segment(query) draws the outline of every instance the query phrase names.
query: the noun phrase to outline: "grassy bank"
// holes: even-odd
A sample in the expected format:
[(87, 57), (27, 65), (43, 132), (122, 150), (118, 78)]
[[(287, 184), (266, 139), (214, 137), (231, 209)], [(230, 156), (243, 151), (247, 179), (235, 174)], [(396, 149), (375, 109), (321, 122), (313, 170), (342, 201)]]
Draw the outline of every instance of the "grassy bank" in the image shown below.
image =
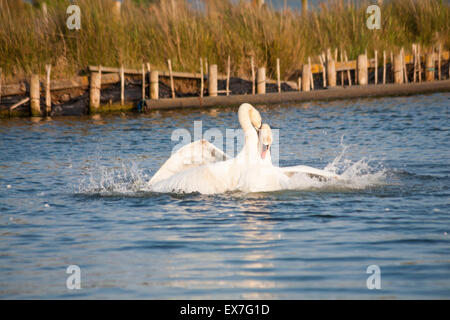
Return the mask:
[(21, 79), (34, 72), (44, 74), (46, 63), (53, 64), (52, 78), (73, 76), (89, 64), (96, 65), (137, 67), (147, 61), (157, 68), (166, 69), (166, 59), (171, 58), (175, 71), (199, 71), (199, 57), (207, 57), (209, 63), (217, 63), (221, 71), (225, 70), (226, 59), (229, 54), (232, 60), (232, 73), (237, 76), (249, 75), (249, 56), (254, 55), (256, 65), (266, 65), (270, 76), (274, 77), (277, 57), (281, 59), (281, 73), (285, 76), (306, 62), (308, 56), (316, 57), (318, 53), (327, 48), (346, 48), (350, 60), (367, 48), (370, 57), (374, 49), (398, 50), (402, 45), (409, 50), (412, 43), (420, 43), (425, 48), (441, 42), (444, 47), (450, 48), (450, 6), (447, 1), (433, 0), (403, 0), (385, 1), (381, 8), (381, 30), (369, 30), (366, 26), (366, 8), (369, 3), (335, 0), (312, 9), (305, 15), (296, 10), (275, 10), (267, 6), (261, 9), (254, 8), (249, 1), (233, 2), (226, 0), (207, 0), (203, 9), (196, 9), (182, 0), (175, 0), (176, 10), (172, 8), (171, 1), (156, 1), (139, 4), (130, 0), (124, 1), (120, 19), (114, 17), (110, 0), (84, 0), (74, 1), (81, 7), (81, 30), (69, 30), (66, 26), (66, 9), (70, 1), (48, 1), (48, 17), (44, 20), (42, 8), (24, 3), (20, 0), (0, 0), (0, 66), (3, 70), (3, 78), (9, 81)]

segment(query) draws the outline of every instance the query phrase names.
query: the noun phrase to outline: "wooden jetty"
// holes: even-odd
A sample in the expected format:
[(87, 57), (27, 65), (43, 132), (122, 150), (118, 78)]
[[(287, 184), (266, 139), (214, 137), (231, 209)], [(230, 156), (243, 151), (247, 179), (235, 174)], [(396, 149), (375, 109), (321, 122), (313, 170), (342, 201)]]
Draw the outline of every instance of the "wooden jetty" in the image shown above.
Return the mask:
[[(276, 80), (266, 78), (266, 66), (254, 66), (254, 60), (251, 56), (251, 78), (245, 80), (251, 82), (251, 90), (246, 94), (235, 94), (230, 87), (230, 57), (228, 57), (225, 74), (218, 73), (218, 64), (208, 64), (207, 59), (200, 59), (200, 73), (179, 72), (172, 70), (171, 59), (167, 60), (168, 70), (153, 70), (148, 62), (139, 69), (132, 69), (124, 67), (89, 66), (86, 71), (88, 75), (65, 79), (51, 79), (51, 65), (46, 65), (46, 77), (41, 79), (38, 75), (32, 75), (28, 83), (2, 84), (0, 68), (0, 117), (23, 116), (49, 116), (55, 113), (56, 106), (52, 104), (52, 92), (78, 88), (87, 93), (88, 109), (90, 113), (121, 111), (130, 111), (134, 109), (145, 110), (184, 108), (214, 107), (236, 105), (244, 102), (263, 104), (370, 97), (404, 95), (441, 91), (450, 91), (450, 73), (444, 75), (442, 65), (449, 64), (450, 52), (442, 49), (440, 45), (433, 49), (421, 54), (419, 45), (413, 44), (411, 54), (406, 54), (403, 48), (391, 56), (389, 71), (387, 67), (388, 55), (383, 51), (382, 64), (378, 63), (378, 50), (374, 51), (373, 58), (368, 58), (367, 49), (364, 54), (358, 55), (356, 60), (348, 61), (346, 50), (342, 51), (338, 62), (338, 50), (328, 49), (317, 56), (320, 63), (313, 64), (310, 56), (305, 62), (299, 76), (282, 81), (280, 71), (280, 59), (276, 60)], [(195, 80), (199, 85), (199, 93), (197, 97), (177, 97), (174, 81)], [(107, 106), (101, 104), (101, 94), (102, 86), (114, 85), (120, 83), (120, 101), (110, 101)], [(139, 97), (130, 102), (126, 92), (126, 76), (137, 77), (141, 87)], [(169, 84), (171, 93), (170, 98), (160, 98), (160, 83), (164, 77)], [(3, 96), (26, 96), (5, 107)], [(219, 90), (218, 81), (226, 81), (226, 90)], [(267, 84), (275, 86), (275, 92), (271, 93), (266, 92)], [(282, 90), (282, 84), (291, 88), (288, 92)], [(45, 96), (45, 103), (41, 103), (41, 96)], [(382, 81), (378, 81), (378, 72), (382, 77)], [(23, 110), (27, 105), (28, 111)]]

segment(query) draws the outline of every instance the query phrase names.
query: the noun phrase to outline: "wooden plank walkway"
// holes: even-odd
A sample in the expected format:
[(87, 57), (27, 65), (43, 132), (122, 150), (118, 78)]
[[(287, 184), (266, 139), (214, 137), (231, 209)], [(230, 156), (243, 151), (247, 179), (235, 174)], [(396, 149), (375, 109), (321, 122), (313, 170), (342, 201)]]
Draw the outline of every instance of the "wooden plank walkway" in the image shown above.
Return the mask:
[[(200, 73), (180, 72), (172, 71), (173, 78), (185, 79), (189, 79), (200, 80), (202, 76)], [(102, 73), (119, 73), (121, 68), (105, 67), (101, 66)], [(132, 75), (142, 75), (142, 70), (124, 68), (124, 73)], [(170, 78), (170, 72), (168, 71), (153, 70), (158, 72), (160, 77), (165, 77)], [(294, 81), (283, 81), (280, 83), (286, 83), (293, 88), (298, 90), (297, 85)], [(100, 67), (96, 66), (89, 66), (88, 69), (91, 72), (98, 72)], [(218, 80), (227, 80), (227, 75), (222, 74), (218, 74), (217, 77)], [(266, 79), (266, 82), (269, 83), (276, 84), (278, 80), (270, 79)], [(206, 80), (207, 78), (206, 73), (202, 77)]]

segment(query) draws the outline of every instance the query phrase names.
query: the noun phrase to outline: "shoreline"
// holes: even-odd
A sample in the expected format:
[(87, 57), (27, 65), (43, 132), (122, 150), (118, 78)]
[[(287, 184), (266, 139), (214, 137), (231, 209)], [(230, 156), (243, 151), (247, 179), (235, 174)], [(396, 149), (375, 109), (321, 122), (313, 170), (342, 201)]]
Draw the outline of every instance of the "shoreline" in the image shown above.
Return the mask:
[[(171, 74), (164, 71), (154, 71), (161, 74), (154, 83), (149, 81), (152, 73), (130, 69), (121, 77), (115, 68), (102, 67), (102, 74), (94, 70), (91, 74), (67, 79), (56, 79), (45, 82), (40, 76), (35, 75), (34, 90), (32, 81), (4, 85), (0, 106), (0, 118), (7, 118), (37, 116), (76, 116), (124, 112), (150, 112), (154, 110), (167, 110), (189, 108), (205, 108), (235, 106), (245, 102), (256, 104), (275, 104), (297, 102), (392, 96), (404, 96), (445, 91), (450, 91), (448, 50), (444, 61), (427, 59), (425, 64), (416, 62), (422, 67), (417, 68), (416, 63), (410, 56), (406, 56), (405, 63), (402, 67), (402, 78), (398, 79), (395, 67), (390, 62), (379, 68), (373, 60), (367, 60), (368, 64), (359, 68), (355, 61), (351, 61), (331, 71), (322, 66), (313, 65), (308, 69), (302, 70), (297, 83), (290, 79), (286, 81), (267, 79), (262, 81), (221, 75), (204, 75), (181, 72)], [(215, 90), (214, 94), (209, 93), (211, 84)], [(93, 79), (94, 74), (98, 79), (96, 83)], [(414, 76), (418, 72), (423, 78)], [(309, 78), (305, 85), (302, 81)]]
[[(101, 114), (125, 112), (137, 113), (141, 112), (148, 113), (156, 111), (184, 109), (217, 108), (237, 106), (245, 102), (253, 104), (265, 104), (269, 105), (291, 103), (300, 103), (310, 101), (327, 101), (351, 99), (384, 97), (407, 96), (440, 92), (450, 92), (450, 79), (446, 80), (436, 80), (428, 82), (400, 84), (381, 84), (357, 85), (322, 89), (310, 91), (295, 91), (271, 92), (264, 94), (237, 94), (228, 96), (222, 95), (214, 97), (206, 96), (202, 98), (195, 96), (189, 96), (173, 98), (166, 98), (155, 100), (148, 99), (144, 100), (126, 101), (123, 106), (120, 102), (107, 103), (102, 103), (95, 113), (90, 111), (86, 104), (86, 94), (69, 101), (68, 104), (53, 106), (52, 111), (49, 116), (85, 116), (91, 114)], [(0, 111), (0, 119), (11, 119), (19, 117), (30, 117), (29, 107), (25, 104), (10, 112), (4, 109)], [(103, 102), (107, 99), (108, 93), (105, 98), (101, 98)], [(111, 94), (118, 93), (113, 89)]]
[(225, 107), (237, 105), (245, 102), (257, 104), (273, 104), (295, 102), (320, 101), (326, 101), (347, 99), (376, 97), (397, 96), (407, 96), (421, 94), (450, 91), (450, 80), (437, 81), (417, 83), (399, 84), (369, 85), (362, 86), (358, 85), (354, 85), (350, 87), (339, 87), (328, 89), (305, 92), (300, 91), (276, 93), (269, 93), (262, 95), (238, 95), (198, 98), (200, 97), (154, 100), (145, 100), (148, 111), (157, 110), (165, 110), (185, 108), (194, 108)]

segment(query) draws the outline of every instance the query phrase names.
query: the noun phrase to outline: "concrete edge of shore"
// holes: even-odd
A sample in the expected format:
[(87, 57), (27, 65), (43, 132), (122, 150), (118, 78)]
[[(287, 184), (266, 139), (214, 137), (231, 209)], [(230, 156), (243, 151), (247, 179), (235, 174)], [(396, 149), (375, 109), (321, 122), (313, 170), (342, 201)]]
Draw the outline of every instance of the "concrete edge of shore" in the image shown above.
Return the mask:
[(256, 104), (273, 104), (299, 102), (333, 100), (359, 98), (394, 96), (400, 96), (450, 91), (450, 80), (442, 80), (436, 81), (417, 83), (399, 84), (369, 85), (361, 86), (356, 85), (349, 87), (338, 87), (331, 89), (320, 90), (305, 92), (297, 91), (293, 92), (269, 93), (262, 95), (239, 95), (208, 97), (194, 97), (170, 99), (152, 100), (145, 100), (148, 111), (169, 109), (192, 108), (220, 107), (233, 106), (246, 102)]

